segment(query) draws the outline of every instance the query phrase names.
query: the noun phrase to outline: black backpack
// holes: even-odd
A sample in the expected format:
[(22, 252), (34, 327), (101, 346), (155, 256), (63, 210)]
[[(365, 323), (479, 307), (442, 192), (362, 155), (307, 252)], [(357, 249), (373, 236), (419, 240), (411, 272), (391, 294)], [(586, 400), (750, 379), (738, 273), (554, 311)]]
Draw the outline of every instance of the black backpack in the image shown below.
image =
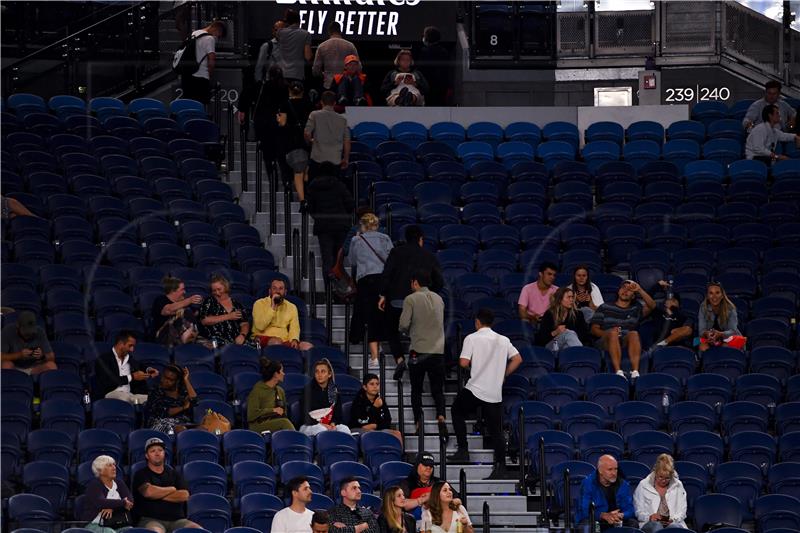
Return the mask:
[(207, 58), (204, 56), (199, 63), (196, 59), (196, 47), (198, 39), (212, 34), (207, 33), (202, 33), (195, 36), (191, 36), (184, 41), (183, 46), (176, 51), (173, 57), (172, 66), (173, 71), (179, 75), (192, 75), (197, 72), (201, 62)]

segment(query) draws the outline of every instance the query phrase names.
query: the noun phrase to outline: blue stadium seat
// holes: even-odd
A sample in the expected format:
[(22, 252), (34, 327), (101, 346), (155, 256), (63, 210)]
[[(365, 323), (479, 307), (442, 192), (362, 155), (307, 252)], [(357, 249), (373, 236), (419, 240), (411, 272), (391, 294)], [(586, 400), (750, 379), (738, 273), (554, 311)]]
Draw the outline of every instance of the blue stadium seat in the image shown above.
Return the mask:
[(382, 464), (379, 470), (379, 477), (381, 490), (385, 490), (390, 487), (398, 485), (400, 481), (406, 478), (413, 469), (413, 465), (404, 462), (396, 461), (388, 462)]
[(227, 485), (227, 475), (223, 467), (215, 462), (200, 460), (195, 460), (183, 464), (183, 475), (191, 494), (204, 493), (215, 494), (221, 496), (226, 495)]
[[(552, 470), (549, 476), (548, 482), (555, 497), (556, 506), (561, 509), (565, 508), (564, 494), (569, 493), (570, 502), (570, 507), (573, 511), (572, 521), (575, 521), (574, 514), (580, 508), (581, 494), (581, 487), (585, 478), (594, 473), (595, 469), (593, 464), (583, 460), (579, 461), (569, 460), (553, 465)], [(565, 481), (569, 483), (568, 491), (564, 488)], [(569, 476), (564, 476), (567, 469), (569, 472)]]
[(145, 459), (145, 444), (151, 438), (160, 438), (165, 444), (165, 455), (167, 464), (171, 464), (171, 460), (173, 453), (172, 439), (165, 433), (152, 429), (144, 428), (132, 431), (128, 438), (128, 464), (132, 465)]
[(16, 524), (18, 528), (31, 528), (34, 530), (42, 531), (49, 530), (51, 524), (56, 520), (58, 515), (57, 510), (53, 510), (52, 506), (46, 498), (33, 494), (15, 494), (8, 499), (8, 517)]
[(720, 163), (726, 167), (735, 161), (741, 159), (742, 153), (742, 146), (740, 141), (728, 138), (713, 138), (702, 145), (702, 154), (705, 159), (715, 161)]
[(118, 435), (124, 444), (127, 442), (128, 436), (136, 427), (136, 418), (134, 406), (125, 401), (113, 399), (100, 399), (92, 403), (92, 417), (94, 427), (112, 431)]
[(272, 519), (277, 512), (284, 508), (284, 504), (278, 497), (271, 494), (252, 493), (246, 495), (241, 498), (241, 522), (243, 526), (252, 528), (258, 531), (267, 532), (271, 530)]
[(78, 462), (81, 463), (88, 461), (93, 461), (98, 455), (107, 455), (113, 457), (118, 464), (122, 464), (123, 454), (123, 443), (120, 437), (115, 433), (111, 431), (103, 429), (85, 429), (78, 434), (77, 445), (77, 454)]
[(707, 126), (716, 120), (727, 118), (728, 108), (724, 102), (713, 100), (705, 100), (694, 105), (691, 112), (691, 116), (693, 120), (697, 120), (702, 122)]
[[(330, 478), (331, 494), (336, 495), (336, 500), (340, 502), (339, 489), (340, 482), (349, 477), (354, 477), (359, 483), (362, 491), (366, 494), (373, 493), (373, 474), (367, 465), (354, 461), (347, 461), (343, 460), (330, 465)], [(367, 434), (375, 433), (373, 432)]]
[(614, 417), (617, 429), (623, 437), (627, 438), (638, 432), (652, 430), (656, 430), (661, 426), (662, 415), (658, 408), (652, 404), (641, 401), (627, 401), (617, 404), (614, 411)]
[(781, 495), (771, 494), (769, 495), (764, 495), (756, 499), (754, 505), (754, 512), (756, 521), (761, 531), (769, 531), (774, 533), (778, 529), (783, 528), (787, 531), (794, 530), (800, 530), (800, 514), (798, 511), (798, 505), (800, 505), (800, 499), (786, 495)]
[(535, 154), (534, 149), (538, 145), (538, 141), (534, 144), (520, 140), (511, 141), (502, 143), (497, 146), (497, 157), (507, 170), (511, 171), (518, 163), (527, 162), (533, 162)]
[(200, 429), (188, 429), (177, 434), (176, 449), (178, 464), (184, 465), (190, 462), (200, 460), (205, 461), (218, 462), (220, 457), (220, 443), (218, 438), (213, 434)]
[(561, 429), (569, 433), (577, 440), (586, 433), (597, 430), (605, 430), (608, 424), (608, 415), (604, 408), (598, 404), (590, 401), (575, 401), (564, 404), (559, 411), (559, 416), (561, 423)]
[(231, 508), (230, 503), (226, 498), (215, 494), (200, 493), (190, 495), (187, 505), (187, 518), (192, 521), (203, 525), (203, 527), (212, 533), (222, 533), (232, 526)]
[(722, 408), (721, 415), (722, 426), (728, 436), (743, 431), (766, 431), (769, 421), (769, 414), (766, 407), (753, 402), (743, 401), (736, 401), (725, 404)]
[(717, 434), (705, 431), (690, 431), (676, 437), (676, 445), (677, 457), (683, 461), (690, 461), (705, 465), (711, 465), (712, 468), (722, 461), (724, 446), (721, 437)]
[(610, 374), (598, 373), (587, 378), (585, 383), (586, 395), (587, 400), (594, 402), (600, 405), (612, 413), (619, 404), (628, 400), (628, 390), (629, 386), (626, 379), (615, 374)]
[(535, 383), (536, 393), (537, 400), (548, 403), (556, 408), (560, 408), (567, 403), (576, 400), (581, 396), (582, 388), (577, 379), (568, 374), (560, 373), (551, 373), (538, 377)]
[(700, 146), (696, 141), (685, 139), (669, 140), (663, 145), (662, 154), (665, 161), (672, 163), (676, 166), (680, 174), (683, 174), (684, 168), (688, 163), (698, 160), (700, 156)]
[(604, 430), (598, 430), (585, 433), (578, 440), (578, 447), (582, 459), (590, 464), (596, 464), (598, 459), (602, 456), (607, 454), (616, 457), (622, 457), (624, 450), (624, 443), (622, 437), (616, 432)]
[(666, 135), (668, 140), (676, 140), (680, 139), (691, 140), (700, 144), (701, 144), (705, 141), (706, 133), (705, 125), (701, 122), (694, 120), (684, 120), (674, 122), (667, 128)]
[(767, 374), (748, 374), (738, 377), (735, 383), (736, 395), (736, 399), (742, 401), (754, 402), (764, 406), (773, 405), (779, 402), (782, 397), (782, 388), (779, 380), (772, 376)]
[(452, 122), (439, 122), (431, 126), (429, 130), (430, 136), (432, 140), (441, 142), (447, 145), (455, 151), (458, 145), (466, 139), (466, 132), (462, 125)]
[(714, 491), (735, 497), (741, 505), (743, 517), (748, 519), (752, 517), (753, 501), (758, 497), (763, 482), (761, 470), (757, 467), (751, 464), (734, 461), (716, 465)]
[(718, 415), (712, 407), (705, 403), (694, 401), (683, 401), (675, 404), (670, 407), (669, 414), (669, 424), (671, 429), (674, 434), (679, 435), (689, 431), (703, 430), (706, 431), (714, 431), (717, 427)]
[(500, 126), (492, 122), (477, 122), (469, 125), (466, 131), (467, 138), (471, 141), (479, 141), (487, 143), (495, 150), (504, 137), (504, 131)]
[(764, 432), (752, 431), (744, 431), (731, 436), (729, 440), (730, 450), (730, 458), (734, 461), (739, 461), (751, 464), (765, 472), (776, 460), (777, 452), (777, 443), (774, 437)]
[(800, 402), (794, 401), (789, 401), (776, 406), (775, 415), (776, 428), (779, 435), (782, 434), (800, 430)]
[(630, 459), (648, 465), (654, 465), (657, 457), (663, 453), (673, 455), (674, 442), (672, 436), (666, 432), (648, 430), (634, 433), (627, 438), (627, 447)]
[(684, 485), (687, 495), (687, 505), (689, 512), (693, 511), (695, 499), (707, 492), (710, 478), (709, 472), (705, 466), (695, 463), (687, 461), (675, 461), (675, 469)]
[(43, 497), (49, 502), (52, 509), (61, 510), (65, 506), (70, 484), (69, 470), (66, 466), (45, 461), (33, 461), (24, 465), (22, 475), (22, 482), (25, 492)]
[(513, 122), (515, 123), (508, 124), (505, 129), (505, 137), (510, 141), (515, 141), (526, 142), (535, 148), (539, 143), (541, 141), (542, 133), (539, 127), (535, 124), (527, 122)]
[(428, 141), (428, 131), (426, 127), (416, 122), (404, 121), (393, 125), (391, 129), (391, 135), (392, 139), (402, 142), (406, 144), (413, 149), (417, 149), (421, 143)]
[(561, 350), (558, 355), (559, 359), (559, 370), (564, 373), (576, 378), (580, 383), (584, 383), (590, 377), (600, 372), (601, 360), (602, 355), (599, 350), (586, 346), (571, 347)]
[(579, 131), (575, 125), (567, 122), (559, 121), (547, 123), (542, 130), (543, 138), (547, 141), (559, 141), (569, 143), (573, 148), (573, 152), (576, 151), (579, 145)]
[(615, 143), (620, 146), (623, 144), (624, 136), (624, 129), (619, 123), (607, 121), (593, 122), (585, 131), (584, 136), (586, 144), (597, 141), (610, 141)]
[(281, 463), (279, 471), (281, 483), (285, 485), (292, 479), (299, 476), (303, 476), (307, 477), (313, 492), (318, 493), (324, 492), (324, 488), (325, 482), (324, 475), (320, 467), (313, 463), (300, 460), (293, 460)]
[[(537, 476), (543, 468), (546, 475), (549, 475), (553, 467), (561, 462), (573, 460), (575, 456), (575, 443), (573, 437), (568, 433), (562, 431), (552, 430), (546, 430), (529, 435), (526, 444), (526, 453), (530, 457), (531, 473)], [(543, 441), (544, 447), (544, 465), (540, 464), (539, 446), (541, 441)]]
[(800, 495), (800, 464), (792, 462), (783, 462), (771, 466), (768, 472), (767, 481), (767, 486), (771, 494), (782, 494), (798, 498)]
[(283, 430), (272, 434), (272, 445), (273, 465), (282, 465), (289, 461), (305, 461), (310, 462), (313, 458), (313, 445), (311, 439), (298, 431), (288, 430)]

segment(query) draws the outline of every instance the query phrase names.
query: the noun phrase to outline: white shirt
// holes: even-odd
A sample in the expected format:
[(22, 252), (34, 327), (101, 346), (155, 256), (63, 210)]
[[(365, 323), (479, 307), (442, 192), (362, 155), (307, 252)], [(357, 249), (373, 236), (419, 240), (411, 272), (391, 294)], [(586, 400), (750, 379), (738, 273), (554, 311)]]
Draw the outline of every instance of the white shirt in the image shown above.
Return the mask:
[(472, 524), (467, 511), (462, 504), (453, 514), (449, 529), (446, 530), (439, 526), (432, 523), (432, 517), (429, 509), (424, 509), (421, 516), (421, 520), (422, 524), (426, 525), (430, 524), (431, 533), (457, 533), (457, 522), (463, 517), (467, 517), (467, 522), (470, 526)]
[(747, 159), (752, 159), (756, 156), (761, 156), (768, 157), (775, 149), (777, 142), (788, 141), (795, 141), (795, 134), (781, 132), (778, 125), (773, 126), (765, 122), (763, 122), (753, 127), (746, 140), (745, 151)]
[(193, 37), (202, 34), (206, 34), (196, 40), (196, 59), (199, 64), (199, 69), (192, 75), (195, 77), (210, 79), (208, 67), (208, 59), (205, 57), (210, 53), (215, 53), (215, 48), (216, 38), (204, 30), (197, 30), (191, 33)]
[(504, 381), (507, 361), (518, 354), (518, 350), (514, 347), (508, 337), (495, 333), (490, 327), (484, 327), (465, 337), (460, 358), (471, 360), (471, 376), (465, 387), (478, 399), (490, 403), (502, 403), (502, 386)]
[[(105, 497), (106, 499), (110, 499), (119, 500), (121, 499), (117, 486), (116, 482), (112, 479), (112, 485)], [(101, 510), (97, 515), (91, 523), (96, 524), (100, 524), (101, 518)]]
[(297, 513), (288, 506), (276, 513), (273, 519), (271, 529), (271, 533), (312, 533), (311, 524), (314, 512), (307, 508), (303, 513)]
[(118, 366), (119, 372), (119, 376), (127, 377), (129, 383), (119, 386), (114, 390), (121, 391), (130, 393), (130, 383), (132, 379), (130, 367), (130, 354), (126, 355), (121, 361), (114, 349), (112, 347), (112, 352), (115, 360)]

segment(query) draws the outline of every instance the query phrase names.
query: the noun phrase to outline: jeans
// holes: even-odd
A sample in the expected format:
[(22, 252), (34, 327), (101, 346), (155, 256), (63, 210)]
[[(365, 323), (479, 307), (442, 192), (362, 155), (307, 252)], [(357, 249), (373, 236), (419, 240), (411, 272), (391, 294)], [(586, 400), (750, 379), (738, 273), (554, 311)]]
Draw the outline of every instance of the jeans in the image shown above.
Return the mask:
[(639, 527), (646, 533), (654, 533), (666, 528), (683, 527), (674, 523), (671, 523), (665, 527), (660, 522), (656, 521), (650, 521)]
[(457, 440), (458, 450), (468, 450), (466, 422), (466, 418), (475, 412), (477, 408), (481, 407), (485, 428), (493, 442), (495, 463), (505, 466), (505, 442), (502, 429), (503, 411), (502, 402), (496, 403), (489, 403), (478, 399), (468, 388), (462, 388), (455, 399), (451, 409), (453, 425)]
[(421, 399), (425, 374), (427, 373), (429, 379), (431, 391), (436, 407), (436, 412), (437, 416), (446, 416), (446, 412), (444, 392), (445, 371), (444, 368), (444, 356), (440, 354), (433, 354), (416, 363), (407, 365), (410, 373), (411, 391), (411, 400), (415, 423), (422, 419), (422, 404)]
[(342, 77), (337, 90), (338, 102), (350, 105), (354, 104), (358, 98), (364, 98), (364, 90), (362, 82), (360, 78), (356, 76), (352, 77), (346, 75)]
[(595, 312), (591, 307), (587, 306), (579, 309), (582, 313), (584, 317), (584, 319), (587, 324), (587, 325), (591, 323), (591, 320)]
[(555, 353), (557, 353), (567, 348), (572, 347), (582, 346), (582, 344), (576, 333), (571, 330), (567, 330), (556, 337), (546, 345), (547, 349)]
[[(302, 425), (299, 430), (304, 434), (312, 438), (318, 434), (329, 430), (320, 423), (312, 425)], [(341, 424), (336, 424), (335, 431), (351, 434), (350, 430), (347, 425)]]

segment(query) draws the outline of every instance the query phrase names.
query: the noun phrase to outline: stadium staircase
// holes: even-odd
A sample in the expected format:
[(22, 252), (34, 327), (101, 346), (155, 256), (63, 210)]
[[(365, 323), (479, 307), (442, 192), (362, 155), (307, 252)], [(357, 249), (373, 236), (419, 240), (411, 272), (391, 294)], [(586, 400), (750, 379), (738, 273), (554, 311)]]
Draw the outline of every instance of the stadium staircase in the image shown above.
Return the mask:
[[(530, 533), (546, 530), (537, 528), (539, 518), (539, 489), (527, 496), (520, 494), (518, 480), (485, 480), (492, 470), (492, 449), (485, 445), (481, 435), (468, 435), (468, 441), (472, 462), (467, 465), (446, 464), (446, 474), (442, 476), (440, 458), (440, 448), (434, 403), (426, 382), (423, 403), (425, 426), (424, 449), (432, 453), (438, 462), (433, 474), (451, 481), (457, 491), (462, 492), (460, 479), (466, 479), (467, 508), (476, 527), (482, 527), (484, 522), (484, 503), (488, 504), (490, 531), (505, 533)], [(254, 227), (258, 229), (267, 247), (274, 254), (277, 268), (292, 280), (294, 273), (294, 257), (285, 252), (285, 215), (282, 184), (278, 190), (276, 234), (270, 235), (267, 190), (263, 197), (263, 211), (256, 213), (256, 158), (255, 143), (247, 143), (247, 191), (241, 191), (241, 151), (238, 138), (235, 142), (235, 161), (228, 181)], [(405, 450), (411, 463), (420, 448), (420, 440), (413, 432), (413, 415), (410, 404), (410, 384), (407, 371), (403, 377)], [(386, 384), (382, 394), (387, 401), (395, 424), (399, 420), (398, 405), (398, 383), (391, 379), (395, 366), (392, 357), (387, 355), (385, 359)], [(345, 337), (345, 305), (335, 303), (332, 307), (332, 343), (344, 350)], [(454, 432), (450, 418), (450, 407), (457, 393), (457, 384), (454, 371), (446, 381), (447, 424), (451, 436), (447, 445), (448, 455), (456, 450)], [(317, 292), (317, 318), (326, 320), (325, 297), (321, 265), (318, 259), (313, 274)], [(358, 378), (362, 376), (363, 358), (362, 342), (356, 340), (350, 349), (350, 361), (351, 373)], [(292, 228), (302, 228), (298, 201), (291, 201), (290, 208)], [(319, 248), (315, 236), (309, 235), (309, 250), (319, 259)], [(307, 294), (310, 279), (304, 278), (301, 287), (303, 294)], [(470, 429), (476, 420), (467, 420)], [(509, 462), (509, 467), (516, 469), (517, 465)], [(462, 469), (467, 478), (460, 477)]]

